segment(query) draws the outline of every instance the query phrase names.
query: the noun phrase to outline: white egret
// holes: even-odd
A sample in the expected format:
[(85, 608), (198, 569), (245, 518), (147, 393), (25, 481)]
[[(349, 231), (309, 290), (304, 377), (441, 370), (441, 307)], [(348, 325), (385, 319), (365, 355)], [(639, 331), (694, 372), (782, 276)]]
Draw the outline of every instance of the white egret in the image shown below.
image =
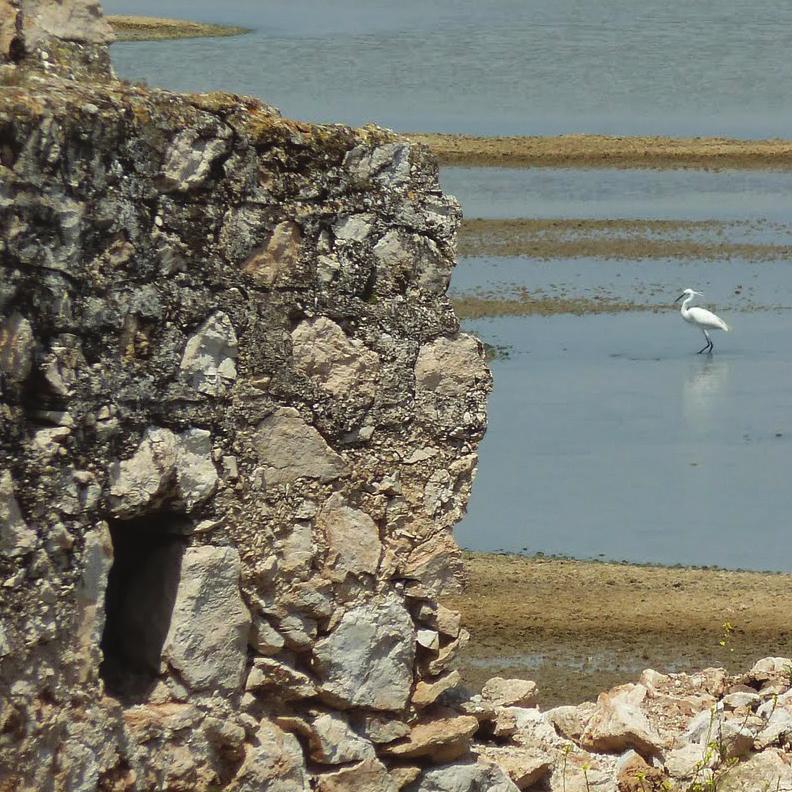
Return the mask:
[(687, 322), (695, 325), (701, 329), (708, 343), (697, 353), (711, 352), (713, 348), (713, 343), (707, 330), (719, 329), (728, 332), (729, 328), (725, 322), (709, 310), (698, 306), (688, 307), (689, 303), (697, 296), (703, 296), (703, 294), (687, 287), (675, 301), (676, 303), (684, 297), (681, 309), (682, 318)]

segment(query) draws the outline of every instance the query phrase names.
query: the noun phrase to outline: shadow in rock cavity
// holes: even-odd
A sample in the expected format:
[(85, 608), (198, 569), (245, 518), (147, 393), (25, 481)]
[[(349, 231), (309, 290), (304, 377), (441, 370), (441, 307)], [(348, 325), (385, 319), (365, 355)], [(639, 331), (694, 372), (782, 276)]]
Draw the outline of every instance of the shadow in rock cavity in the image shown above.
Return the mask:
[(191, 532), (192, 522), (182, 514), (162, 512), (132, 519), (111, 521), (110, 526), (114, 555), (105, 596), (105, 624), (101, 645), (104, 657), (100, 671), (107, 693), (129, 703), (144, 701), (161, 674), (161, 655), (169, 629), (180, 578), (182, 561), (186, 545), (185, 535)]

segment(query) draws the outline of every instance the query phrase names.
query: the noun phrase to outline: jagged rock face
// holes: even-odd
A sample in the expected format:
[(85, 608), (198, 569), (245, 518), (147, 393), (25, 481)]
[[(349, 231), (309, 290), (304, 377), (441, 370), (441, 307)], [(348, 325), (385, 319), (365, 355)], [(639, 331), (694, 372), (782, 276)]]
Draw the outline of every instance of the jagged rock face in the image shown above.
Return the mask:
[[(478, 341), (462, 334), (445, 293), (453, 261), (459, 206), (438, 189), (436, 166), (427, 153), (382, 130), (317, 127), (287, 121), (259, 102), (226, 95), (179, 96), (112, 82), (75, 80), (89, 50), (101, 61), (104, 24), (90, 0), (50, 3), (5, 1), (0, 32), (7, 61), (0, 86), (0, 221), (3, 234), (0, 294), (0, 779), (27, 789), (256, 789), (351, 788), (363, 783), (396, 789), (421, 774), (392, 766), (385, 744), (408, 743), (414, 719), (428, 732), (446, 716), (432, 703), (460, 680), (448, 670), (468, 636), (435, 596), (457, 583), (458, 552), (449, 532), (463, 511), (472, 484), (490, 380)], [(58, 50), (62, 67), (40, 70), (40, 53)], [(453, 746), (464, 753), (471, 729), (464, 728)], [(479, 785), (491, 770), (463, 770)], [(446, 788), (436, 773), (421, 788)], [(419, 763), (449, 762), (442, 752)]]

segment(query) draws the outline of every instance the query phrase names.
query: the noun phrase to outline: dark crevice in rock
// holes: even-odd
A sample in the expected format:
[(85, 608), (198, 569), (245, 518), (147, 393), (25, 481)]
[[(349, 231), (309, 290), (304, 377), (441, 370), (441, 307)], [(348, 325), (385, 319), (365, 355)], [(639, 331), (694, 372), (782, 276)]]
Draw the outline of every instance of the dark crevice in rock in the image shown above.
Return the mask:
[(160, 675), (162, 649), (168, 632), (180, 576), (182, 558), (186, 545), (184, 535), (191, 526), (189, 519), (180, 514), (164, 512), (129, 520), (117, 520), (110, 523), (114, 560), (109, 574), (105, 600), (106, 621), (101, 644), (104, 659), (100, 670), (107, 692), (125, 701), (142, 701)]

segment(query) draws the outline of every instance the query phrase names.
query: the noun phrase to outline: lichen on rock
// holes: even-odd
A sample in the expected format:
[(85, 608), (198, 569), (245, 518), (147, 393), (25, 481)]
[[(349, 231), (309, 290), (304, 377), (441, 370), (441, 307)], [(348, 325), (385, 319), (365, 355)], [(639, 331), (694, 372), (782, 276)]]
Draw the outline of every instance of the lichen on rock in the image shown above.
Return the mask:
[[(463, 513), (473, 479), (490, 381), (479, 342), (462, 333), (446, 293), (460, 212), (457, 201), (439, 191), (436, 162), (427, 151), (377, 127), (318, 126), (291, 121), (257, 100), (219, 93), (183, 96), (115, 81), (108, 63), (109, 30), (95, 0), (6, 0), (0, 3), (0, 224), (3, 234), (0, 319), (0, 784), (24, 790), (396, 789), (419, 780), (425, 767), (450, 761), (468, 750), (473, 719), (451, 717), (456, 737), (407, 761), (409, 739), (443, 731), (438, 701), (460, 681), (451, 669), (468, 635), (435, 597), (459, 583), (460, 555), (450, 531)], [(492, 769), (464, 766), (465, 789), (494, 777)], [(441, 782), (436, 772), (419, 781), (428, 789)]]

